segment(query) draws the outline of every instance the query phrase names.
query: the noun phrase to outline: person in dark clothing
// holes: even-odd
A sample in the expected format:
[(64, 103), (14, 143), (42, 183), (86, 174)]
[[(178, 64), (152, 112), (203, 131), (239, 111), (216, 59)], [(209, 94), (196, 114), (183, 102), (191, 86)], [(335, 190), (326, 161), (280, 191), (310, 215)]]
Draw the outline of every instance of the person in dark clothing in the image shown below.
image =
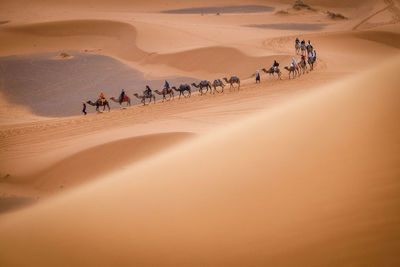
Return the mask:
[(124, 89), (122, 89), (122, 91), (120, 95), (120, 102), (121, 104), (124, 100), (126, 94), (125, 93)]
[(83, 104), (83, 108), (82, 111), (84, 115), (87, 115), (86, 108), (86, 102), (83, 101), (82, 104)]
[(144, 95), (148, 96), (151, 95), (152, 91), (148, 85), (146, 85), (146, 90), (144, 91)]
[(256, 70), (256, 83), (260, 83), (260, 74), (258, 70)]
[(279, 66), (279, 64), (275, 59), (274, 61), (273, 68), (275, 72)]

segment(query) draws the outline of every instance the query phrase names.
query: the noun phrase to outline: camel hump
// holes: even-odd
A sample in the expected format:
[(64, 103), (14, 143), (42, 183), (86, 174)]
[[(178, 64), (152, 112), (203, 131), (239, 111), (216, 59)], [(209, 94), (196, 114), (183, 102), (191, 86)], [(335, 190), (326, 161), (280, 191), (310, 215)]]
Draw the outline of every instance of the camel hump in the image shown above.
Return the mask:
[(190, 85), (188, 84), (183, 84), (182, 83), (181, 88), (185, 89), (189, 88), (190, 90)]

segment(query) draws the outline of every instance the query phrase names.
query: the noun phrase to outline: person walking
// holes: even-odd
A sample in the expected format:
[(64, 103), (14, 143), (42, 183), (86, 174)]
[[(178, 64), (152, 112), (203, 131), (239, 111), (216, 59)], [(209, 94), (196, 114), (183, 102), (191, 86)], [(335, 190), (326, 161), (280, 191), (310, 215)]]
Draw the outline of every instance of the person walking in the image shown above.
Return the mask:
[(260, 75), (259, 70), (256, 70), (256, 83), (260, 83)]
[(83, 108), (82, 111), (84, 115), (87, 115), (86, 108), (86, 102), (84, 101), (81, 103), (83, 104)]

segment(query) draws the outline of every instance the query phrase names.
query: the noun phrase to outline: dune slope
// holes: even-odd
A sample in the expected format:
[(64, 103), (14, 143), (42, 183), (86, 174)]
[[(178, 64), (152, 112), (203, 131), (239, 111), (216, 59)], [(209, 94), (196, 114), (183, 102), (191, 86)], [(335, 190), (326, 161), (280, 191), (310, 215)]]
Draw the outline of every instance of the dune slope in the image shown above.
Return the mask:
[[(0, 263), (4, 265), (59, 266), (96, 265), (187, 266), (199, 265), (344, 266), (396, 266), (400, 264), (398, 256), (400, 233), (399, 197), (400, 125), (396, 123), (400, 112), (397, 70), (400, 66), (398, 57), (377, 69), (360, 75), (354, 79), (323, 88), (317, 92), (295, 100), (272, 111), (263, 112), (239, 123), (174, 149), (147, 162), (107, 176), (101, 180), (24, 211), (8, 215), (0, 223)], [(172, 159), (179, 162), (179, 166), (169, 164)]]

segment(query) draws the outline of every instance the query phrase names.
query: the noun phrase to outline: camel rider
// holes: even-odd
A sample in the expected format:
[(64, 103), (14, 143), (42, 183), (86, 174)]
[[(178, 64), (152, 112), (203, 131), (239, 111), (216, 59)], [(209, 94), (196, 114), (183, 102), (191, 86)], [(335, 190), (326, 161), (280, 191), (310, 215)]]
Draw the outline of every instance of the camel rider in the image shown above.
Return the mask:
[(305, 62), (306, 60), (305, 55), (301, 55), (301, 61)]
[(274, 71), (277, 71), (278, 67), (279, 67), (279, 63), (275, 60), (274, 61), (273, 67)]
[(312, 58), (314, 58), (314, 54), (312, 50), (310, 53), (309, 51), (308, 58), (314, 59)]
[(106, 100), (103, 92), (102, 92), (99, 97), (100, 97), (101, 102), (103, 102), (103, 104)]
[(300, 42), (299, 38), (297, 37), (296, 36), (295, 45), (298, 45)]
[(171, 89), (169, 83), (165, 80), (164, 88), (168, 91), (166, 92), (170, 92)]
[(123, 88), (122, 91), (120, 95), (120, 102), (123, 102), (126, 95), (125, 91), (124, 90)]
[(297, 70), (297, 64), (295, 59), (293, 56), (291, 66), (295, 67)]
[(152, 92), (152, 91), (148, 85), (146, 85), (146, 90), (144, 92), (145, 97), (146, 96), (150, 96)]
[(310, 46), (311, 46), (311, 43), (309, 39), (307, 44)]
[(305, 40), (302, 40), (301, 43), (301, 47), (305, 47)]

